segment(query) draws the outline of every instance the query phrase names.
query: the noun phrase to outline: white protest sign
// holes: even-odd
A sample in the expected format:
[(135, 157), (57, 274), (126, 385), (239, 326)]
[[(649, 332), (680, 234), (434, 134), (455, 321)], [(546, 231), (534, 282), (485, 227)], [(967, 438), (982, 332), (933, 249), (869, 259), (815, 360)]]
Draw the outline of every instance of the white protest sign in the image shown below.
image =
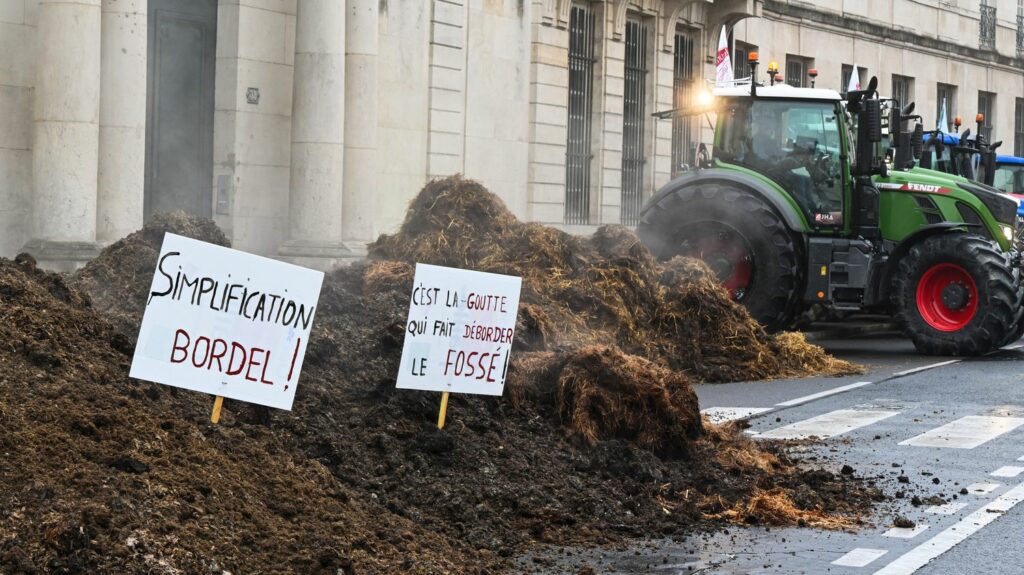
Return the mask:
[(167, 233), (164, 239), (150, 291), (130, 372), (131, 377), (287, 410), (291, 409), (324, 275), (320, 272)]
[(397, 388), (447, 392), (502, 395), (515, 328), (522, 278), (502, 275), (422, 264), (417, 264), (398, 379)]

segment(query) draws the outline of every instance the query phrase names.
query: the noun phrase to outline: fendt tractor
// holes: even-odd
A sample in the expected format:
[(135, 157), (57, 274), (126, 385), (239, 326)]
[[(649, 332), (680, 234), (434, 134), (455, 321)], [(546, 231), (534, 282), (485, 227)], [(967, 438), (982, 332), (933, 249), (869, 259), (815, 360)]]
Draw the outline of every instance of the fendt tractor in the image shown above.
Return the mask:
[[(920, 352), (938, 355), (980, 355), (1004, 345), (1024, 333), (1020, 256), (1017, 250), (1017, 202), (984, 185), (953, 175), (922, 169), (890, 169), (882, 143), (882, 107), (873, 77), (866, 90), (850, 91), (844, 100), (836, 91), (780, 85), (764, 86), (756, 82), (756, 56), (748, 83), (715, 89), (705, 103), (657, 114), (660, 118), (713, 114), (716, 119), (713, 147), (699, 146), (694, 166), (659, 190), (641, 210), (637, 233), (659, 259), (686, 255), (704, 260), (736, 300), (770, 331), (793, 327), (797, 318), (819, 312), (836, 318), (880, 313), (894, 316)], [(911, 139), (902, 129), (899, 105), (889, 109), (889, 146), (897, 146)]]

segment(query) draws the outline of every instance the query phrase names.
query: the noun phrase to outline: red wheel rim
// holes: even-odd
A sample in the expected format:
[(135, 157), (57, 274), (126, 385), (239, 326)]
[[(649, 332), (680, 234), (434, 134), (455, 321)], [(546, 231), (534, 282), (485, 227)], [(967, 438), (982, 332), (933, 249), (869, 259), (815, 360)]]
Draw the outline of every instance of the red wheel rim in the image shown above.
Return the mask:
[(965, 269), (955, 264), (941, 263), (933, 266), (923, 274), (917, 286), (916, 301), (919, 312), (926, 323), (937, 330), (945, 332), (954, 332), (964, 328), (975, 315), (978, 303), (978, 291), (974, 280)]
[(724, 287), (728, 290), (733, 300), (741, 300), (752, 282), (753, 274), (753, 261), (752, 252), (741, 237), (734, 233), (726, 231), (704, 235), (696, 240), (689, 255), (701, 259), (714, 271)]

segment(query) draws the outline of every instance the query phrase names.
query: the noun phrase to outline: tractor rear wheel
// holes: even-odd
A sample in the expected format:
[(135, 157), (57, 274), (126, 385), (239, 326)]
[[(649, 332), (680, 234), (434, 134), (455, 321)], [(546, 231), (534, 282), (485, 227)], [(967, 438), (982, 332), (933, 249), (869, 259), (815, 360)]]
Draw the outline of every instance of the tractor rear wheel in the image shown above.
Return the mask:
[(919, 351), (926, 354), (963, 356), (983, 354), (1004, 345), (1018, 326), (1020, 314), (1019, 279), (1012, 271), (1008, 257), (990, 240), (977, 235), (962, 233), (948, 233), (927, 238), (911, 248), (900, 260), (893, 291), (898, 320)]
[(779, 215), (765, 200), (750, 191), (725, 184), (707, 183), (683, 189), (662, 199), (645, 212), (637, 228), (640, 237), (657, 258), (664, 260), (680, 255), (702, 259), (716, 274), (733, 299), (747, 308), (750, 314), (770, 331), (784, 329), (790, 325), (800, 302), (801, 269), (795, 239)]

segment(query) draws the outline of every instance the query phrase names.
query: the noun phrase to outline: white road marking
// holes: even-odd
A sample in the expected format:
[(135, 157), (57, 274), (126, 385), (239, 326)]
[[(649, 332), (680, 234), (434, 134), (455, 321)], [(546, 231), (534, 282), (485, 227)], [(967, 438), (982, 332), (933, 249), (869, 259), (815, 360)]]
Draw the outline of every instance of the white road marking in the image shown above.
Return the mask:
[(901, 413), (899, 411), (856, 409), (844, 409), (834, 411), (771, 430), (760, 434), (759, 438), (784, 439), (803, 439), (811, 437), (817, 437), (823, 439), (839, 435), (877, 422)]
[(1024, 482), (978, 510), (971, 513), (935, 536), (901, 556), (880, 570), (876, 571), (874, 575), (910, 575), (932, 560), (966, 539), (1024, 500)]
[(926, 507), (924, 511), (928, 513), (944, 515), (952, 515), (966, 507), (967, 503), (957, 502), (952, 502), (941, 505)]
[(965, 488), (972, 494), (985, 495), (990, 494), (1001, 486), (1001, 484), (995, 483), (980, 482), (969, 485)]
[(852, 550), (836, 560), (832, 562), (832, 565), (854, 567), (864, 567), (885, 554), (889, 551), (882, 549), (857, 548)]
[(711, 407), (700, 411), (705, 416), (713, 423), (720, 423), (744, 418), (771, 410), (772, 408), (768, 407), (764, 408), (758, 407)]
[(1024, 461), (1024, 456), (1020, 456), (1022, 457), (1017, 458), (1017, 461)]
[(883, 536), (887, 537), (903, 539), (909, 539), (914, 537), (924, 531), (928, 529), (929, 525), (917, 525), (912, 528), (906, 528), (894, 527), (883, 533)]
[(899, 443), (899, 445), (904, 445), (947, 448), (972, 449), (981, 445), (1024, 424), (1024, 418), (989, 416), (967, 416)]
[(923, 371), (957, 363), (963, 360), (959, 359), (955, 359), (915, 368), (893, 373), (891, 377), (901, 377)]
[(1003, 466), (989, 474), (994, 477), (1013, 478), (1024, 472), (1024, 467), (1014, 466)]
[(859, 382), (816, 393), (778, 403), (775, 406), (788, 407), (797, 405), (839, 393), (865, 386), (873, 382)]

